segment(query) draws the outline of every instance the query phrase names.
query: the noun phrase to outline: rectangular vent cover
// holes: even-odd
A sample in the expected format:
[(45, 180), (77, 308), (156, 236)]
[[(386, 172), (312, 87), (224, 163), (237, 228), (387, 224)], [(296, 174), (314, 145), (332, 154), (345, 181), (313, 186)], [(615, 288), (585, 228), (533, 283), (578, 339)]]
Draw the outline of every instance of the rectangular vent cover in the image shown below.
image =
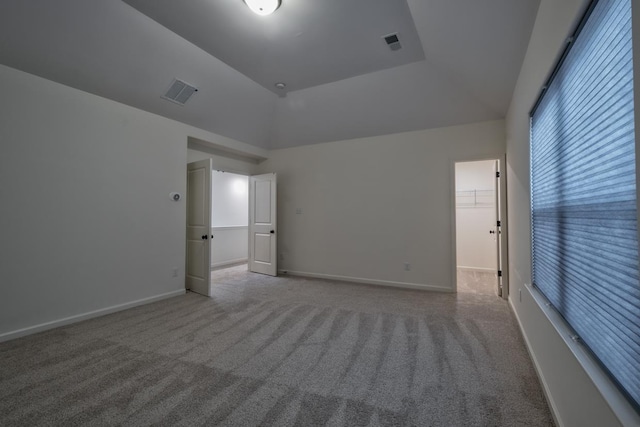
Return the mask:
[(396, 51), (401, 49), (402, 47), (399, 41), (399, 39), (397, 33), (394, 33), (383, 37), (386, 43), (392, 51)]
[(174, 78), (171, 85), (165, 94), (161, 96), (162, 98), (180, 105), (184, 105), (193, 94), (199, 90), (191, 85), (183, 81)]

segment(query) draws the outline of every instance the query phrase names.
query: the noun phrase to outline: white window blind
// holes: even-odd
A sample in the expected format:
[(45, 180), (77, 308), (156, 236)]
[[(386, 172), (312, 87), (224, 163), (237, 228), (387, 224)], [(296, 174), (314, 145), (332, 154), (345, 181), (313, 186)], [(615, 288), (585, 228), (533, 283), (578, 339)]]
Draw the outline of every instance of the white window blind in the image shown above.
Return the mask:
[(591, 5), (585, 18), (532, 113), (531, 122), (531, 184), (533, 282), (559, 312), (635, 406), (640, 409), (640, 298), (638, 250), (631, 19), (631, 0), (599, 0)]

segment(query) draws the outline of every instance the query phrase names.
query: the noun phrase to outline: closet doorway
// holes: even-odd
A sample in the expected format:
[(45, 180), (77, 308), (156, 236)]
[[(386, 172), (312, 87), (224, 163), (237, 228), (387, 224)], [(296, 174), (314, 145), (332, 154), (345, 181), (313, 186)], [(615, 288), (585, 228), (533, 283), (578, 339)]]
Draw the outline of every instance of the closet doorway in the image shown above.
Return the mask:
[(481, 294), (492, 294), (506, 298), (507, 294), (505, 269), (506, 263), (506, 238), (504, 218), (504, 178), (501, 172), (501, 161), (497, 159), (488, 160), (459, 162), (455, 162), (455, 235), (457, 291)]

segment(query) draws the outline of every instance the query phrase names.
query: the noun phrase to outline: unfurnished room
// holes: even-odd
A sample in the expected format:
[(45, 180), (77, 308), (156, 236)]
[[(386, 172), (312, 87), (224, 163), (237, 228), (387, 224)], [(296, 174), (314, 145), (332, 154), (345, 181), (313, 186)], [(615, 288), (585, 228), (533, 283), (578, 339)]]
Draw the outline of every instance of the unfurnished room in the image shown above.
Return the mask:
[(640, 426), (640, 278), (638, 236), (638, 163), (640, 39), (640, 3), (635, 0), (100, 0), (2, 0), (0, 10), (0, 426), (86, 425), (279, 426)]

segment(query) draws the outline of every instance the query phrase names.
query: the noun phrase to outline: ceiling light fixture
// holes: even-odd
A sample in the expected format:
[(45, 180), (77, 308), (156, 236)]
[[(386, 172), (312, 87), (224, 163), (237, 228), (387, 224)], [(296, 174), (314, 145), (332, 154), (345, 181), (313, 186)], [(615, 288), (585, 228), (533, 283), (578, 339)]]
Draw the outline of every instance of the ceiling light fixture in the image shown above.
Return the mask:
[(282, 82), (278, 82), (277, 84), (276, 82), (274, 86), (278, 89), (282, 89), (281, 90), (285, 88), (286, 86), (286, 84)]
[(268, 15), (272, 13), (277, 10), (280, 5), (280, 0), (244, 0), (248, 7), (255, 13), (263, 16)]

